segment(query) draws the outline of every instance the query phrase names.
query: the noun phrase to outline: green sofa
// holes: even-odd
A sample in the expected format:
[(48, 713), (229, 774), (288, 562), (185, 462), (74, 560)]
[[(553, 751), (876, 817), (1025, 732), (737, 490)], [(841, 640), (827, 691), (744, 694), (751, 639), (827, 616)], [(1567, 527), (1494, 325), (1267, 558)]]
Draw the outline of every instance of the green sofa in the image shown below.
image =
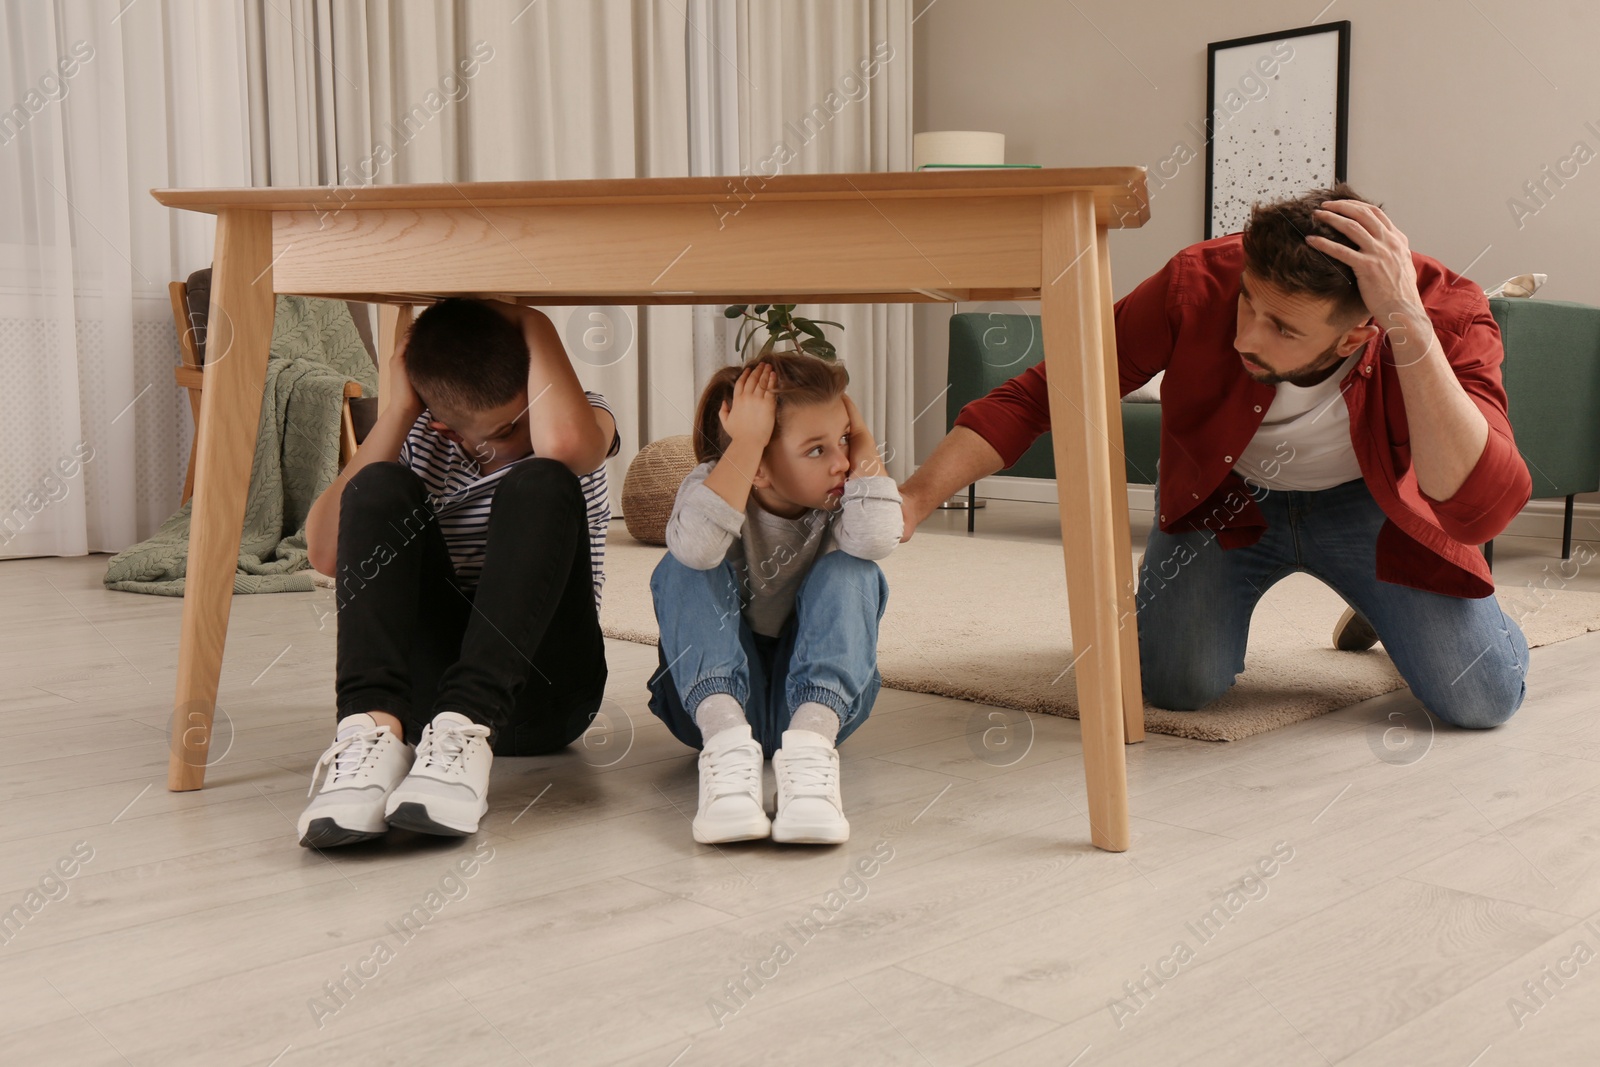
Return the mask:
[[(1600, 308), (1556, 300), (1491, 298), (1488, 305), (1501, 329), (1506, 354), (1503, 369), (1513, 431), (1533, 478), (1533, 498), (1566, 498), (1563, 558), (1570, 558), (1574, 494), (1600, 490)], [(1039, 316), (962, 312), (951, 317), (949, 329), (949, 389), (946, 395), (947, 431), (963, 406), (1043, 359)], [(1122, 401), (1126, 477), (1130, 484), (1154, 484), (1159, 453), (1160, 404)], [(1055, 478), (1051, 437), (1047, 432), (1005, 474), (1018, 477)], [(974, 527), (974, 512), (969, 510), (969, 531)]]
[(1571, 557), (1574, 494), (1600, 490), (1600, 308), (1569, 302), (1522, 298), (1490, 298), (1490, 309), (1501, 329), (1505, 353), (1503, 372), (1513, 433), (1533, 479), (1532, 498), (1566, 498), (1562, 559)]

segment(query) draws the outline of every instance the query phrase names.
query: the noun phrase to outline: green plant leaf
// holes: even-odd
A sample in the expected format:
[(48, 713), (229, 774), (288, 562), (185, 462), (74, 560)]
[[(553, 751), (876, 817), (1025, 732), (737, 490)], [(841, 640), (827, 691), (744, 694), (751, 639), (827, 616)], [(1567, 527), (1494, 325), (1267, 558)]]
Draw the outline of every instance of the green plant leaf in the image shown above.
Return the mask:
[(824, 325), (833, 326), (842, 329), (844, 328), (842, 323), (836, 322), (829, 320), (816, 320), (812, 319), (807, 321), (813, 322), (819, 325)]
[(798, 318), (794, 320), (795, 326), (800, 330), (819, 340), (823, 339), (824, 335), (821, 329), (810, 320), (802, 318)]
[(763, 304), (754, 306), (753, 310), (753, 314), (760, 316), (765, 314), (771, 305)]
[(725, 308), (723, 313), (726, 318), (733, 319), (738, 318), (745, 314), (746, 309), (749, 305), (732, 305)]

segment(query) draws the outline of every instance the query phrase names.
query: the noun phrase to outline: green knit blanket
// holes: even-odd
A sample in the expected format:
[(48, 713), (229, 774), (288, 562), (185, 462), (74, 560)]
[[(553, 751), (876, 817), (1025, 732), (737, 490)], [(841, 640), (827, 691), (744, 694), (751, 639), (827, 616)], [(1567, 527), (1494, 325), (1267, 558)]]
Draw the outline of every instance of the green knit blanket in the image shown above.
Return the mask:
[[(368, 396), (377, 395), (377, 372), (344, 302), (292, 296), (278, 296), (234, 587), (235, 594), (302, 591), (314, 589), (306, 547), (305, 524), (311, 505), (337, 475), (343, 387), (347, 379), (359, 382)], [(192, 500), (163, 523), (153, 538), (122, 551), (111, 559), (103, 582), (108, 589), (171, 596), (184, 595)]]

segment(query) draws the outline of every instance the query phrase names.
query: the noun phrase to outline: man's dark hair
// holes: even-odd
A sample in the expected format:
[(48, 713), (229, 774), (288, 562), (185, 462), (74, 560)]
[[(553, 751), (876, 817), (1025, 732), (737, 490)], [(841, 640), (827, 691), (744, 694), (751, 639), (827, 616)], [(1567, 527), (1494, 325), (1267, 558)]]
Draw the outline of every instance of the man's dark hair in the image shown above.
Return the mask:
[(1368, 315), (1352, 268), (1308, 244), (1304, 238), (1315, 234), (1352, 248), (1358, 247), (1348, 236), (1312, 216), (1326, 200), (1354, 200), (1371, 203), (1342, 181), (1329, 188), (1313, 189), (1299, 196), (1277, 202), (1255, 204), (1243, 234), (1243, 248), (1248, 269), (1256, 277), (1286, 291), (1333, 300), (1334, 306), (1328, 321), (1337, 323), (1350, 319), (1363, 319)]
[(438, 408), (456, 414), (473, 413), (498, 407), (515, 400), (528, 383), (530, 356), (522, 331), (487, 303), (455, 297), (430, 306), (417, 317), (408, 336), (405, 351), (406, 372), (418, 396), (438, 414)]

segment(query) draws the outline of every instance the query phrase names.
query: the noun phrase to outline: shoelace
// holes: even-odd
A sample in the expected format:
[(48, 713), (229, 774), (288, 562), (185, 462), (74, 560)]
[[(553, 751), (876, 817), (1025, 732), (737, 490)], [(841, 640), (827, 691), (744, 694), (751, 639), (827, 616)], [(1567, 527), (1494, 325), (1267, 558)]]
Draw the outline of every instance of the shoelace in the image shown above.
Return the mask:
[(712, 798), (728, 795), (758, 794), (760, 787), (761, 760), (751, 758), (751, 750), (756, 748), (754, 743), (737, 745), (711, 754), (706, 758), (709, 776), (707, 791)]
[(365, 729), (335, 741), (320, 757), (313, 771), (308, 797), (314, 794), (318, 786), (319, 775), (332, 764), (328, 777), (333, 781), (358, 773), (361, 766), (385, 733), (390, 733), (389, 728), (385, 726)]
[(435, 723), (430, 726), (431, 744), (423, 751), (419, 752), (417, 766), (426, 769), (435, 769), (448, 772), (460, 768), (461, 758), (470, 740), (478, 737), (487, 738), (491, 728), (480, 724), (464, 725), (447, 720), (443, 725)]
[(789, 797), (818, 797), (831, 800), (837, 781), (838, 768), (832, 752), (828, 750), (808, 747), (789, 751), (778, 767), (782, 786)]

